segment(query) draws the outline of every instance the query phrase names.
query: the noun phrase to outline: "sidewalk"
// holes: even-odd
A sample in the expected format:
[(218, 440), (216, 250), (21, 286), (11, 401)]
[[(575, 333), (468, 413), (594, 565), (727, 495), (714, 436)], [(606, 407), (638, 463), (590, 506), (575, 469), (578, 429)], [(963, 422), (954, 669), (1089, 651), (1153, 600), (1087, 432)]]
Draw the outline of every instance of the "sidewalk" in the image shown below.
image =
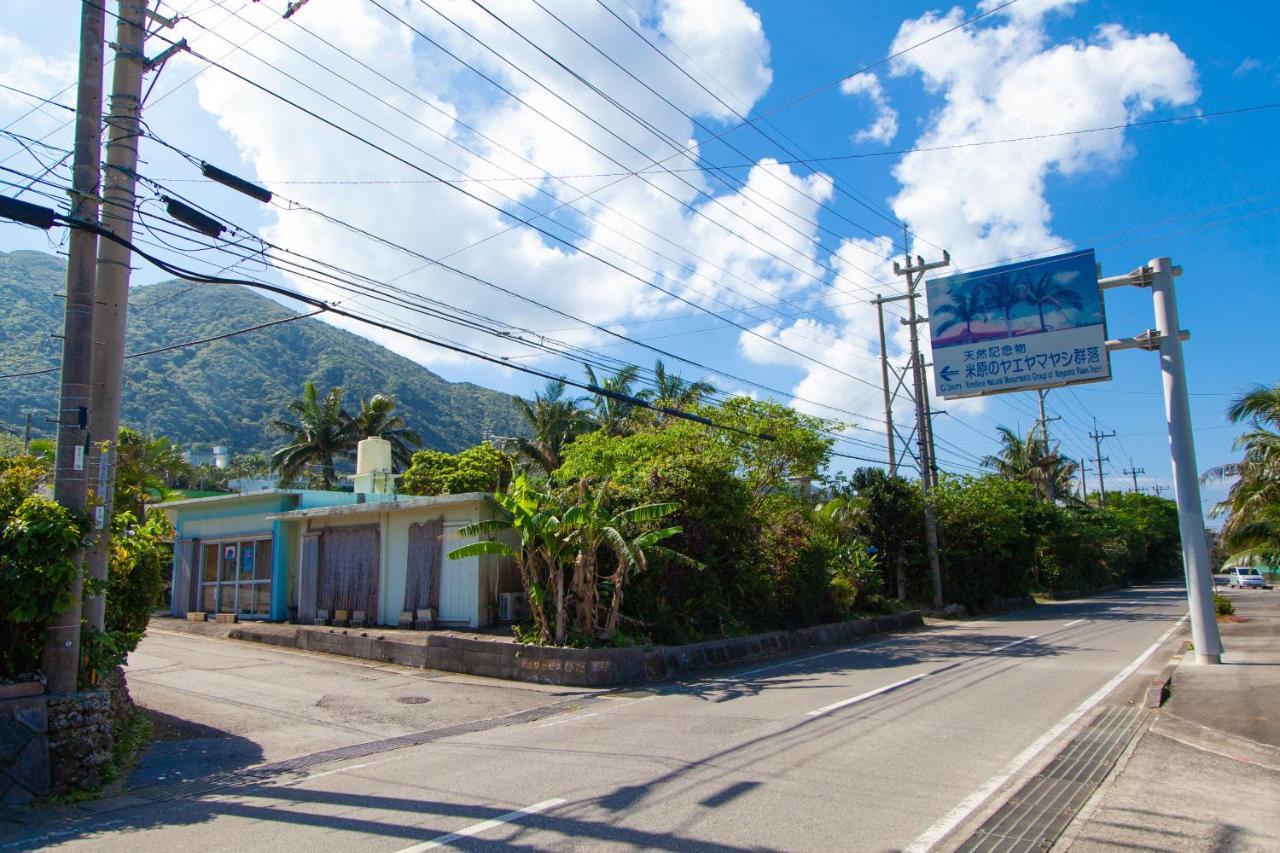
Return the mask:
[(1280, 851), (1280, 590), (1223, 590), (1245, 622), (1220, 624), (1226, 652), (1222, 666), (1198, 666), (1185, 655), (1173, 675), (1171, 697), (1153, 717), (1152, 724), (1052, 849), (1082, 852), (1145, 849), (1174, 850)]

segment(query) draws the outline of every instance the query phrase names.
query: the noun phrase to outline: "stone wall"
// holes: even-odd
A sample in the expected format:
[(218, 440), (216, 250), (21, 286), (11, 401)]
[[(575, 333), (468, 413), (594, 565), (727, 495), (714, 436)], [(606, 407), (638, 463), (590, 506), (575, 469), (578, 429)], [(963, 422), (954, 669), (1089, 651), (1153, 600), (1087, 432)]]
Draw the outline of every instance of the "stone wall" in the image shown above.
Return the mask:
[(52, 793), (57, 794), (100, 788), (107, 782), (117, 728), (126, 722), (133, 709), (122, 670), (117, 667), (97, 689), (64, 694), (55, 694), (48, 697), (48, 733)]
[(50, 791), (50, 772), (47, 731), (48, 727), (47, 701), (40, 682), (32, 682), (24, 684), (5, 685), (4, 698), (0, 698), (0, 807), (18, 805), (34, 798), (48, 795)]

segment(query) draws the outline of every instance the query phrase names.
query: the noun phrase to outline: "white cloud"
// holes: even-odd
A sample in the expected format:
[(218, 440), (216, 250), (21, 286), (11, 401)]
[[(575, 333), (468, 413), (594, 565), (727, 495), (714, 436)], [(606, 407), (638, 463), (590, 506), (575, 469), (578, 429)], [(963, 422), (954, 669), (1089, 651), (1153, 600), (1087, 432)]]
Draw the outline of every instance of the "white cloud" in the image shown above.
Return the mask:
[[(1052, 44), (1042, 22), (1048, 11), (1069, 12), (1074, 0), (1024, 1), (985, 21), (955, 32), (895, 59), (891, 72), (900, 77), (918, 75), (927, 91), (937, 94), (941, 102), (914, 145), (926, 147), (1022, 136), (1125, 123), (1164, 105), (1185, 106), (1198, 98), (1195, 67), (1166, 34), (1131, 34), (1115, 24), (1098, 28), (1088, 40)], [(894, 213), (929, 242), (911, 248), (933, 257), (944, 246), (962, 267), (972, 268), (1068, 242), (1052, 230), (1052, 208), (1046, 194), (1046, 179), (1052, 172), (1069, 176), (1117, 167), (1128, 153), (1123, 132), (1056, 137), (1025, 143), (909, 153), (893, 169), (901, 188), (891, 202)], [(857, 351), (860, 341), (877, 336), (875, 308), (865, 303), (842, 307), (828, 332), (840, 338), (845, 346), (824, 351), (831, 366), (879, 384), (877, 360)], [(850, 240), (842, 244), (833, 261), (842, 276), (882, 292), (900, 292), (901, 280), (892, 274), (889, 262), (872, 263), (866, 276), (851, 265), (868, 266), (867, 254), (890, 255), (889, 239), (874, 241)], [(862, 384), (833, 370), (793, 361), (806, 375), (793, 389), (797, 395), (823, 401), (854, 400)], [(960, 23), (968, 14), (958, 7), (944, 14), (933, 11), (903, 23), (889, 51), (896, 52)], [(761, 331), (798, 348), (813, 347), (803, 337), (814, 330), (809, 319), (783, 326), (773, 323)], [(891, 353), (901, 361), (907, 349), (907, 332), (897, 321), (901, 307), (892, 308), (887, 325)], [(779, 355), (741, 339), (742, 352), (763, 363), (778, 363)], [(873, 93), (873, 82), (864, 79), (841, 88)], [(948, 408), (982, 406), (981, 402), (949, 401)]]
[[(28, 92), (39, 97), (48, 98), (75, 80), (76, 65), (73, 55), (51, 56), (30, 48), (25, 40), (6, 30), (0, 30), (0, 83)], [(55, 121), (60, 124), (71, 115), (67, 112), (4, 88), (0, 87), (0, 114), (5, 124), (34, 108), (46, 117), (44, 123), (51, 127)], [(62, 96), (61, 103), (74, 105), (74, 92)], [(28, 124), (25, 128), (29, 134), (33, 127)]]
[[(239, 53), (224, 62), (442, 177), (533, 176), (533, 182), (464, 183), (466, 190), (523, 219), (598, 189), (591, 198), (539, 224), (639, 277), (628, 276), (514, 222), (502, 214), (310, 119), (215, 70), (198, 80), (201, 107), (214, 115), (262, 180), (406, 181), (411, 183), (282, 185), (280, 191), (434, 258), (484, 240), (448, 263), (596, 323), (686, 309), (645, 284), (661, 278), (668, 289), (694, 288), (712, 296), (741, 301), (721, 284), (741, 289), (755, 300), (792, 291), (816, 268), (815, 246), (760, 210), (778, 199), (801, 215), (777, 214), (811, 237), (817, 202), (832, 191), (825, 177), (802, 178), (768, 160), (753, 169), (741, 193), (711, 182), (699, 172), (625, 179), (546, 180), (547, 175), (606, 173), (645, 168), (689, 143), (694, 126), (537, 7), (527, 2), (486, 4), (522, 34), (640, 115), (662, 135), (648, 133), (473, 4), (442, 4), (439, 9), (547, 87), (543, 87), (414, 1), (388, 0), (388, 8), (495, 79), (526, 103), (511, 100), (368, 3), (344, 3), (335, 14), (306, 17), (304, 24), (410, 90), (410, 95), (356, 67), (295, 28), (276, 28), (272, 33), (393, 103), (406, 117), (360, 94), (270, 39), (255, 38), (253, 53), (356, 110), (348, 113)], [(303, 213), (284, 212), (264, 232), (269, 239), (384, 281), (401, 276), (396, 286), (529, 329), (566, 326), (565, 319), (438, 269), (407, 257)], [(654, 40), (670, 39), (750, 105), (769, 85), (768, 47), (757, 15), (738, 0), (664, 0), (646, 18), (631, 17)], [(594, 3), (547, 3), (599, 48), (695, 116), (724, 118), (724, 109)], [(348, 304), (502, 356), (528, 353), (527, 349), (362, 297)], [(387, 334), (372, 336), (428, 364), (454, 358)], [(234, 43), (252, 36), (255, 30), (232, 19), (218, 29)], [(587, 329), (554, 335), (575, 345), (599, 342), (600, 334)], [(251, 5), (243, 13), (265, 27), (277, 13)], [(330, 298), (335, 294), (296, 276), (291, 285)], [(759, 250), (727, 236), (715, 221), (751, 237)], [(446, 140), (462, 141), (481, 156), (467, 155)], [(367, 118), (391, 130), (399, 140), (368, 124)], [(714, 282), (687, 273), (691, 266)], [(577, 113), (548, 88), (587, 114)]]
[(872, 72), (863, 72), (845, 79), (840, 86), (841, 92), (847, 95), (866, 94), (877, 112), (871, 126), (857, 132), (853, 138), (855, 142), (874, 141), (883, 144), (889, 144), (898, 132), (898, 113), (889, 103), (879, 78)]

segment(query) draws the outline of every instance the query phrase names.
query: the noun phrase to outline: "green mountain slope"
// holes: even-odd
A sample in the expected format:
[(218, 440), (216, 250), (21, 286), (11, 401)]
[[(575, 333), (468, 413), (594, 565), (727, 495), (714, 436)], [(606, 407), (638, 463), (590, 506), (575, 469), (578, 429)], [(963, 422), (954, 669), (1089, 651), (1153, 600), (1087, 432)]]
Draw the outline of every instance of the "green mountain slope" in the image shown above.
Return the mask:
[[(450, 383), (420, 365), (361, 337), (310, 318), (222, 340), (127, 361), (122, 421), (145, 431), (167, 436), (186, 446), (229, 445), (234, 454), (271, 450), (279, 439), (267, 427), (309, 379), (322, 389), (343, 384), (349, 409), (357, 407), (360, 394), (391, 393), (410, 426), (421, 433), (426, 447), (454, 452), (481, 441), (486, 432), (512, 436), (522, 430), (508, 395), (468, 383)], [(127, 351), (137, 352), (210, 336), (293, 315), (292, 311), (243, 287), (169, 282), (137, 289), (132, 296)], [(34, 251), (0, 253), (0, 375), (58, 366), (60, 359), (62, 327), (64, 260)], [(59, 372), (0, 380), (0, 423), (23, 424), (27, 412), (35, 412), (37, 432), (48, 433), (57, 402)]]

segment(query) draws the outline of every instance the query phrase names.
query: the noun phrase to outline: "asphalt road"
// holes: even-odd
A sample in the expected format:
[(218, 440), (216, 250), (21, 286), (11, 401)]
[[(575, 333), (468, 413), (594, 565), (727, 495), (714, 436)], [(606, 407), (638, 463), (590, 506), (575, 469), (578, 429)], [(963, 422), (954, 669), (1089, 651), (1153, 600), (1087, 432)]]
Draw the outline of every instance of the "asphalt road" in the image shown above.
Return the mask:
[[(464, 849), (880, 850), (925, 848), (976, 812), (987, 796), (1031, 766), (1168, 635), (1185, 611), (1181, 590), (1161, 587), (1043, 606), (992, 619), (940, 626), (867, 644), (717, 670), (708, 676), (647, 690), (606, 693), (523, 688), (492, 681), (352, 664), (328, 658), (192, 637), (149, 637), (131, 662), (130, 685), (141, 704), (166, 714), (172, 737), (155, 747), (133, 781), (138, 793), (217, 770), (218, 788), (174, 788), (170, 801), (122, 801), (112, 810), (0, 836), (0, 849), (37, 846), (101, 851), (414, 851), (449, 845)], [(370, 744), (349, 757), (330, 751), (352, 744)], [(196, 743), (204, 758), (174, 745)], [(279, 761), (317, 753), (309, 762)]]

